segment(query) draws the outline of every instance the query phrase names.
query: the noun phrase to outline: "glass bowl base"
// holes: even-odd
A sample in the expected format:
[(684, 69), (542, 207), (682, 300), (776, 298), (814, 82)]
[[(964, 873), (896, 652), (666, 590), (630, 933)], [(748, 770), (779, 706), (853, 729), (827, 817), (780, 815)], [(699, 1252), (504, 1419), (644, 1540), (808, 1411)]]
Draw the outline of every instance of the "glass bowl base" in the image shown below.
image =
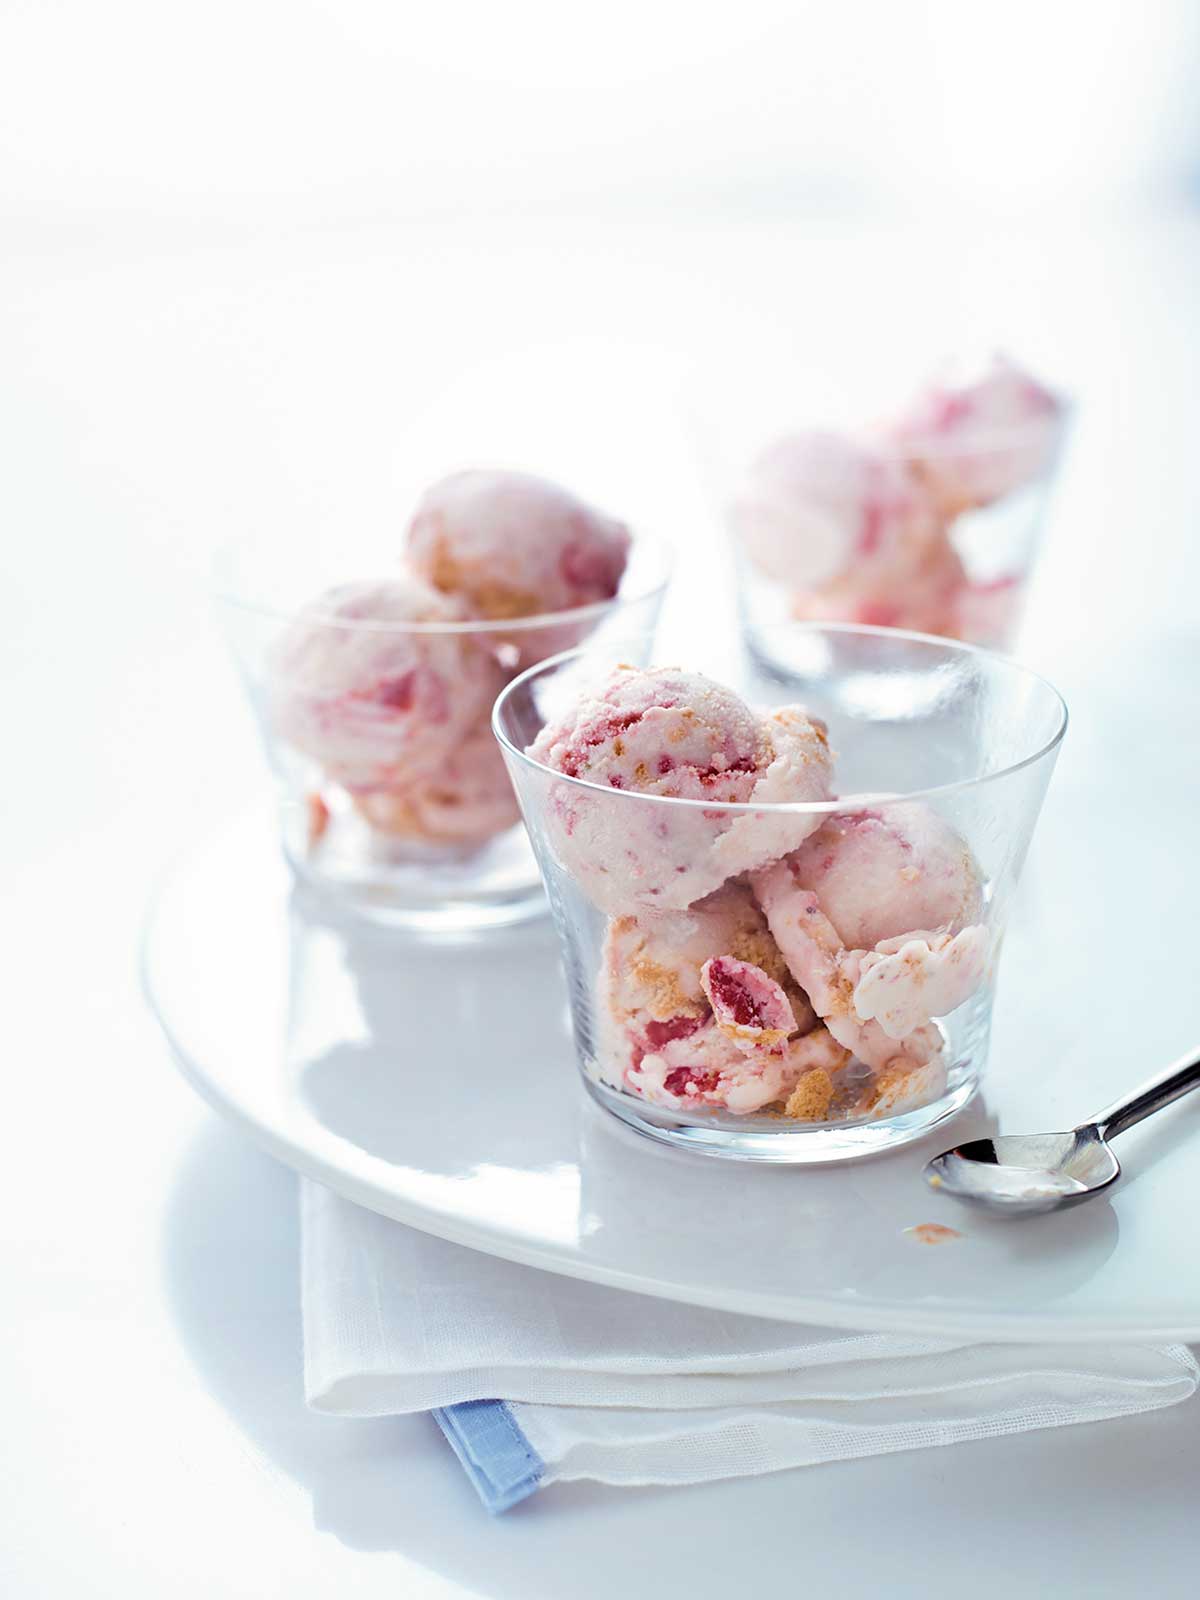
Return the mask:
[(512, 926), (548, 915), (548, 906), (540, 881), (523, 890), (512, 890), (494, 897), (459, 897), (441, 900), (406, 897), (402, 890), (367, 882), (330, 881), (292, 859), (293, 872), (306, 887), (331, 903), (337, 911), (382, 926), (432, 935), (456, 935)]
[(282, 817), (284, 853), (298, 880), (337, 910), (377, 924), (428, 934), (460, 934), (514, 925), (545, 914), (549, 908), (523, 826), (514, 826), (474, 850), (422, 845), (378, 836), (353, 817), (335, 816), (316, 843), (308, 836), (303, 809), (285, 804)]
[(892, 1117), (844, 1122), (783, 1126), (782, 1120), (751, 1116), (735, 1126), (729, 1116), (719, 1120), (662, 1110), (586, 1075), (583, 1080), (589, 1094), (599, 1105), (645, 1137), (676, 1148), (722, 1159), (794, 1165), (819, 1164), (861, 1159), (891, 1151), (920, 1138), (957, 1115), (973, 1098), (981, 1082), (975, 1072), (955, 1078), (945, 1094), (933, 1102)]

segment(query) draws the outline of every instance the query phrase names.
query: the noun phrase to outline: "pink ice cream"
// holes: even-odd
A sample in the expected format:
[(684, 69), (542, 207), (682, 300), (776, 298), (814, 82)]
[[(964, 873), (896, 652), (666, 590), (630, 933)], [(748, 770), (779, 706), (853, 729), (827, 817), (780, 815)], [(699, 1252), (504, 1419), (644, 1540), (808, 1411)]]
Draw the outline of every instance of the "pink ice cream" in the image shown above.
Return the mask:
[(927, 1064), (941, 1053), (942, 1042), (927, 1010), (901, 1038), (892, 1038), (873, 1017), (860, 1016), (855, 1001), (862, 951), (846, 951), (815, 894), (798, 886), (788, 861), (782, 861), (754, 875), (753, 888), (781, 954), (832, 1036), (860, 1061), (873, 1068), (900, 1071)]
[(617, 593), (628, 555), (631, 538), (626, 527), (553, 483), (517, 471), (467, 470), (445, 477), (425, 492), (407, 531), (406, 554), (413, 569), (436, 588), (463, 601), (473, 617), (513, 619), (563, 611), (610, 599)]
[(359, 811), (374, 828), (389, 835), (451, 846), (476, 847), (518, 823), (519, 809), (499, 749), (487, 725), (482, 723), (447, 757), (434, 777), (422, 778), (409, 787), (375, 791), (355, 797)]
[(952, 1012), (975, 991), (983, 977), (989, 949), (987, 930), (975, 921), (982, 909), (979, 870), (962, 839), (932, 808), (917, 802), (901, 802), (881, 808), (830, 817), (797, 852), (754, 875), (753, 889), (784, 959), (833, 1036), (870, 1067), (898, 1070), (927, 1065), (941, 1053), (941, 1043), (931, 1019)]
[(761, 719), (733, 693), (699, 674), (670, 669), (645, 670), (623, 667), (561, 719), (547, 724), (527, 753), (552, 770), (594, 786), (666, 799), (709, 803), (684, 806), (618, 804), (593, 789), (563, 784), (551, 793), (549, 808), (555, 850), (596, 905), (617, 914), (639, 908), (682, 909), (713, 890), (726, 880), (799, 844), (820, 819), (800, 814), (785, 817), (723, 812), (722, 805), (822, 800), (829, 796), (831, 759), (823, 725), (793, 707)]
[(789, 862), (792, 878), (799, 888), (812, 891), (846, 947), (871, 950), (880, 942), (915, 930), (938, 929), (957, 931), (977, 917), (980, 901), (979, 871), (963, 839), (934, 809), (919, 802), (898, 802), (864, 810), (830, 816), (804, 843)]
[(749, 800), (765, 757), (758, 717), (732, 692), (702, 675), (671, 668), (649, 669), (618, 667), (592, 697), (584, 698), (560, 724), (547, 724), (530, 748), (530, 755), (567, 776), (645, 794), (729, 803)]
[(971, 587), (961, 561), (950, 542), (943, 510), (920, 476), (893, 448), (850, 435), (810, 432), (779, 440), (753, 467), (730, 511), (730, 521), (755, 567), (792, 589), (791, 612), (798, 620), (851, 622), (940, 634), (955, 633), (961, 600)]
[[(350, 585), (330, 591), (300, 614), (277, 646), (269, 669), (268, 712), (281, 741), (315, 760), (329, 778), (356, 794), (403, 789), (437, 772), (488, 717), (490, 706), (506, 678), (497, 661), (467, 632), (441, 631), (463, 617), (457, 604), (414, 578), (403, 576), (381, 583)], [(440, 624), (424, 632), (411, 625)]]
[[(829, 747), (826, 725), (799, 706), (783, 706), (759, 719), (771, 755), (754, 786), (750, 802), (765, 806), (821, 801), (830, 798), (834, 756)], [(748, 871), (792, 849), (818, 825), (821, 817), (763, 811), (737, 815), (717, 838), (712, 848), (712, 869), (715, 883)]]
[(660, 1048), (673, 1037), (686, 1037), (710, 1017), (711, 1005), (702, 974), (713, 958), (727, 958), (758, 969), (780, 988), (792, 1012), (794, 1031), (804, 1033), (814, 1025), (816, 1018), (779, 952), (748, 886), (734, 881), (685, 911), (614, 918), (608, 924), (602, 980), (603, 1012), (621, 1031), (623, 1059)]
[[(597, 623), (585, 608), (616, 595), (631, 543), (626, 528), (555, 485), (526, 474), (469, 470), (432, 485), (417, 507), (407, 534), (407, 565), (387, 580), (332, 589), (301, 612), (272, 653), (267, 675), (267, 714), (282, 747), (310, 758), (320, 769), (307, 798), (309, 852), (340, 850), (343, 819), (359, 814), (377, 834), (467, 851), (477, 848), (519, 821), (518, 807), (489, 723), (494, 699), (513, 673), (541, 657), (578, 644)], [(327, 784), (347, 792), (353, 811), (326, 791)], [(512, 618), (512, 627), (469, 626)]]
[(802, 1075), (818, 1066), (833, 1072), (850, 1059), (816, 1024), (814, 1014), (785, 964), (747, 887), (734, 882), (685, 912), (613, 919), (609, 925), (598, 995), (598, 1070), (602, 1080), (664, 1105), (721, 1108), (741, 1114), (787, 1098)]
[[(796, 592), (792, 602), (792, 614), (797, 620), (813, 622), (842, 621), (877, 627), (888, 627), (944, 636), (959, 636), (966, 621), (977, 622), (973, 612), (964, 611), (973, 592), (961, 560), (948, 541), (942, 538), (904, 568), (892, 568), (884, 575), (862, 566), (828, 583)], [(990, 614), (977, 620), (981, 626), (991, 626), (996, 619)]]
[(947, 1067), (944, 1035), (935, 1021), (966, 1001), (983, 980), (989, 954), (981, 874), (963, 839), (935, 809), (917, 801), (895, 801), (834, 814), (787, 811), (788, 803), (825, 801), (833, 784), (832, 759), (823, 728), (794, 706), (760, 716), (726, 688), (691, 672), (619, 668), (599, 688), (545, 727), (528, 753), (572, 783), (551, 784), (547, 800), (548, 831), (561, 864), (609, 919), (595, 997), (594, 1072), (601, 1084), (664, 1108), (743, 1115), (764, 1112), (807, 1123), (889, 1115), (944, 1093)]
[(864, 953), (859, 962), (859, 977), (853, 992), (854, 1013), (864, 1021), (874, 1020), (890, 1039), (904, 1039), (931, 1017), (948, 1014), (973, 993), (983, 976), (988, 953), (988, 935), (982, 926), (971, 925), (954, 934), (901, 936), (879, 942), (873, 952)]
[(927, 487), (948, 515), (991, 504), (1040, 477), (1051, 465), (1064, 433), (1066, 408), (1060, 397), (1002, 356), (996, 356), (988, 369), (960, 383), (932, 384), (891, 428), (892, 437), (908, 451)]
[(781, 438), (754, 461), (727, 510), (730, 527), (755, 570), (790, 590), (790, 611), (799, 620), (848, 622), (906, 629), (1002, 646), (1015, 624), (1029, 551), (1003, 522), (963, 524), (959, 517), (1003, 501), (1050, 472), (1066, 426), (1063, 399), (999, 356), (988, 369), (960, 383), (932, 385), (897, 419), (877, 429), (844, 434), (812, 430)]
[(668, 1042), (658, 1053), (646, 1055), (627, 1075), (628, 1086), (651, 1103), (676, 1109), (715, 1109), (741, 1115), (761, 1110), (768, 1105), (785, 1103), (805, 1077), (820, 1070), (828, 1076), (841, 1070), (849, 1060), (849, 1053), (838, 1045), (823, 1026), (771, 1050), (763, 1049), (749, 1054), (711, 1022), (687, 1038)]
[(920, 565), (942, 533), (942, 519), (928, 491), (903, 460), (863, 438), (820, 430), (787, 435), (768, 448), (751, 467), (729, 510), (730, 521), (752, 561), (767, 575), (798, 589), (845, 583), (870, 572), (877, 590), (890, 574)]

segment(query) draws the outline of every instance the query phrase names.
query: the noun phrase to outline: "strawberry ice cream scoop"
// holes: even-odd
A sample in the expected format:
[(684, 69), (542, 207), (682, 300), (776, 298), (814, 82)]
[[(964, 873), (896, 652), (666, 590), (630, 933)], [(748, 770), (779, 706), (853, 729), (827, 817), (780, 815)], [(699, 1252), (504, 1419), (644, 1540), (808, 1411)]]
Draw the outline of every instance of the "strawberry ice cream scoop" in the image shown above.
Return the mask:
[[(760, 725), (771, 755), (755, 784), (750, 797), (753, 804), (767, 806), (820, 802), (831, 799), (834, 755), (829, 746), (826, 725), (799, 706), (783, 706), (762, 717)], [(718, 881), (746, 873), (798, 847), (821, 823), (821, 815), (763, 810), (740, 814), (730, 820), (713, 845), (711, 870)]]
[(619, 666), (593, 696), (583, 698), (561, 722), (546, 724), (527, 753), (563, 774), (619, 789), (672, 797), (730, 802), (748, 800), (767, 753), (757, 718), (736, 694), (702, 675), (671, 668), (647, 670)]
[(736, 1045), (746, 1053), (779, 1045), (796, 1030), (796, 1019), (785, 991), (758, 966), (727, 956), (717, 956), (706, 962), (701, 972), (701, 982), (718, 1028)]
[(1065, 430), (1066, 408), (1062, 398), (1002, 356), (995, 357), (988, 369), (961, 382), (931, 385), (891, 429), (892, 436), (913, 459), (924, 482), (947, 514), (991, 504), (1040, 477), (1052, 464)]
[[(547, 809), (555, 851), (596, 905), (615, 914), (645, 907), (680, 910), (716, 889), (726, 880), (802, 842), (820, 817), (726, 812), (722, 805), (822, 799), (828, 797), (832, 763), (823, 726), (794, 707), (761, 719), (731, 691), (698, 674), (669, 669), (618, 668), (598, 690), (542, 730), (527, 753), (555, 771), (616, 792), (610, 796), (566, 784), (552, 791)], [(666, 806), (637, 803), (636, 795), (707, 802), (704, 806)]]
[(894, 566), (882, 573), (866, 564), (853, 567), (831, 581), (796, 592), (792, 602), (792, 614), (798, 621), (840, 621), (872, 626), (898, 628), (944, 636), (962, 636), (965, 624), (987, 626), (992, 619), (981, 616), (977, 619), (966, 608), (974, 594), (961, 559), (946, 538), (940, 538), (916, 553), (907, 567)]
[(846, 949), (815, 894), (797, 883), (793, 861), (782, 860), (752, 876), (753, 889), (781, 954), (833, 1038), (867, 1066), (878, 1069), (891, 1066), (898, 1070), (930, 1062), (942, 1053), (941, 1035), (930, 1023), (932, 1012), (926, 1011), (899, 1038), (887, 1033), (873, 1015), (863, 1017), (856, 1008), (856, 986), (861, 978), (864, 951)]
[(941, 533), (942, 519), (932, 495), (903, 459), (863, 438), (813, 430), (782, 438), (766, 450), (751, 467), (729, 509), (729, 520), (752, 562), (767, 576), (799, 588), (828, 583), (865, 568), (883, 572), (916, 564)]
[(359, 811), (377, 831), (398, 837), (448, 846), (476, 847), (518, 823), (520, 812), (498, 747), (487, 725), (483, 724), (443, 761), (433, 776), (421, 778), (405, 788), (374, 790), (355, 797)]
[(462, 618), (461, 607), (413, 577), (403, 576), (381, 583), (351, 585), (332, 590), (297, 616), (276, 649), (268, 671), (268, 713), (281, 740), (319, 762), (329, 777), (353, 791), (402, 788), (439, 767), (480, 724), (485, 724), (492, 702), (506, 679), (498, 663), (469, 633), (452, 629)]
[(976, 918), (980, 902), (980, 872), (964, 840), (934, 809), (920, 802), (898, 802), (830, 817), (796, 851), (790, 865), (796, 886), (815, 892), (823, 912), (848, 948), (873, 949), (880, 941), (926, 929), (959, 929)]
[(474, 618), (513, 619), (561, 611), (611, 599), (617, 592), (629, 554), (630, 536), (626, 527), (557, 485), (525, 473), (471, 469), (450, 475), (432, 486), (419, 501), (405, 538), (408, 563), (435, 588), (460, 599)]

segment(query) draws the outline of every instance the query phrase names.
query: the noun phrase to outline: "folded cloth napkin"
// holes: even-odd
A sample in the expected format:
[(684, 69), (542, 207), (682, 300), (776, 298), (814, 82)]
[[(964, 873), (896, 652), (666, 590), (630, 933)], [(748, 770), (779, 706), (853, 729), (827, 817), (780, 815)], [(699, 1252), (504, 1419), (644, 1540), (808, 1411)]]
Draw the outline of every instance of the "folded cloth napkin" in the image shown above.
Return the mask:
[(1167, 1406), (1195, 1393), (1200, 1372), (1185, 1346), (1063, 1345), (973, 1345), (904, 1337), (847, 1333), (689, 1307), (526, 1268), (425, 1235), (355, 1206), (314, 1183), (302, 1184), (302, 1296), (307, 1400), (317, 1410), (355, 1417), (432, 1410), (489, 1510), (502, 1511), (543, 1485), (582, 1477), (620, 1485), (688, 1483), (1118, 1416)]

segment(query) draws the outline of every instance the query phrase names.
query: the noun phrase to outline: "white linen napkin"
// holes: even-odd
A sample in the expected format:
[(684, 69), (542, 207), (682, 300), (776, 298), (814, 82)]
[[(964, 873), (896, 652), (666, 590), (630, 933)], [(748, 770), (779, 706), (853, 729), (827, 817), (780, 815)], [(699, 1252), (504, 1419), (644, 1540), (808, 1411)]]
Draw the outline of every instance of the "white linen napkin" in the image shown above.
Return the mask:
[(590, 1478), (613, 1484), (679, 1484), (1107, 1418), (1171, 1405), (1195, 1393), (1200, 1372), (1185, 1346), (1073, 1345), (968, 1345), (896, 1336), (845, 1333), (689, 1307), (523, 1267), (405, 1228), (307, 1181), (302, 1184), (302, 1289), (306, 1397), (312, 1408), (349, 1417), (432, 1410), (490, 1510), (501, 1510), (555, 1480)]

